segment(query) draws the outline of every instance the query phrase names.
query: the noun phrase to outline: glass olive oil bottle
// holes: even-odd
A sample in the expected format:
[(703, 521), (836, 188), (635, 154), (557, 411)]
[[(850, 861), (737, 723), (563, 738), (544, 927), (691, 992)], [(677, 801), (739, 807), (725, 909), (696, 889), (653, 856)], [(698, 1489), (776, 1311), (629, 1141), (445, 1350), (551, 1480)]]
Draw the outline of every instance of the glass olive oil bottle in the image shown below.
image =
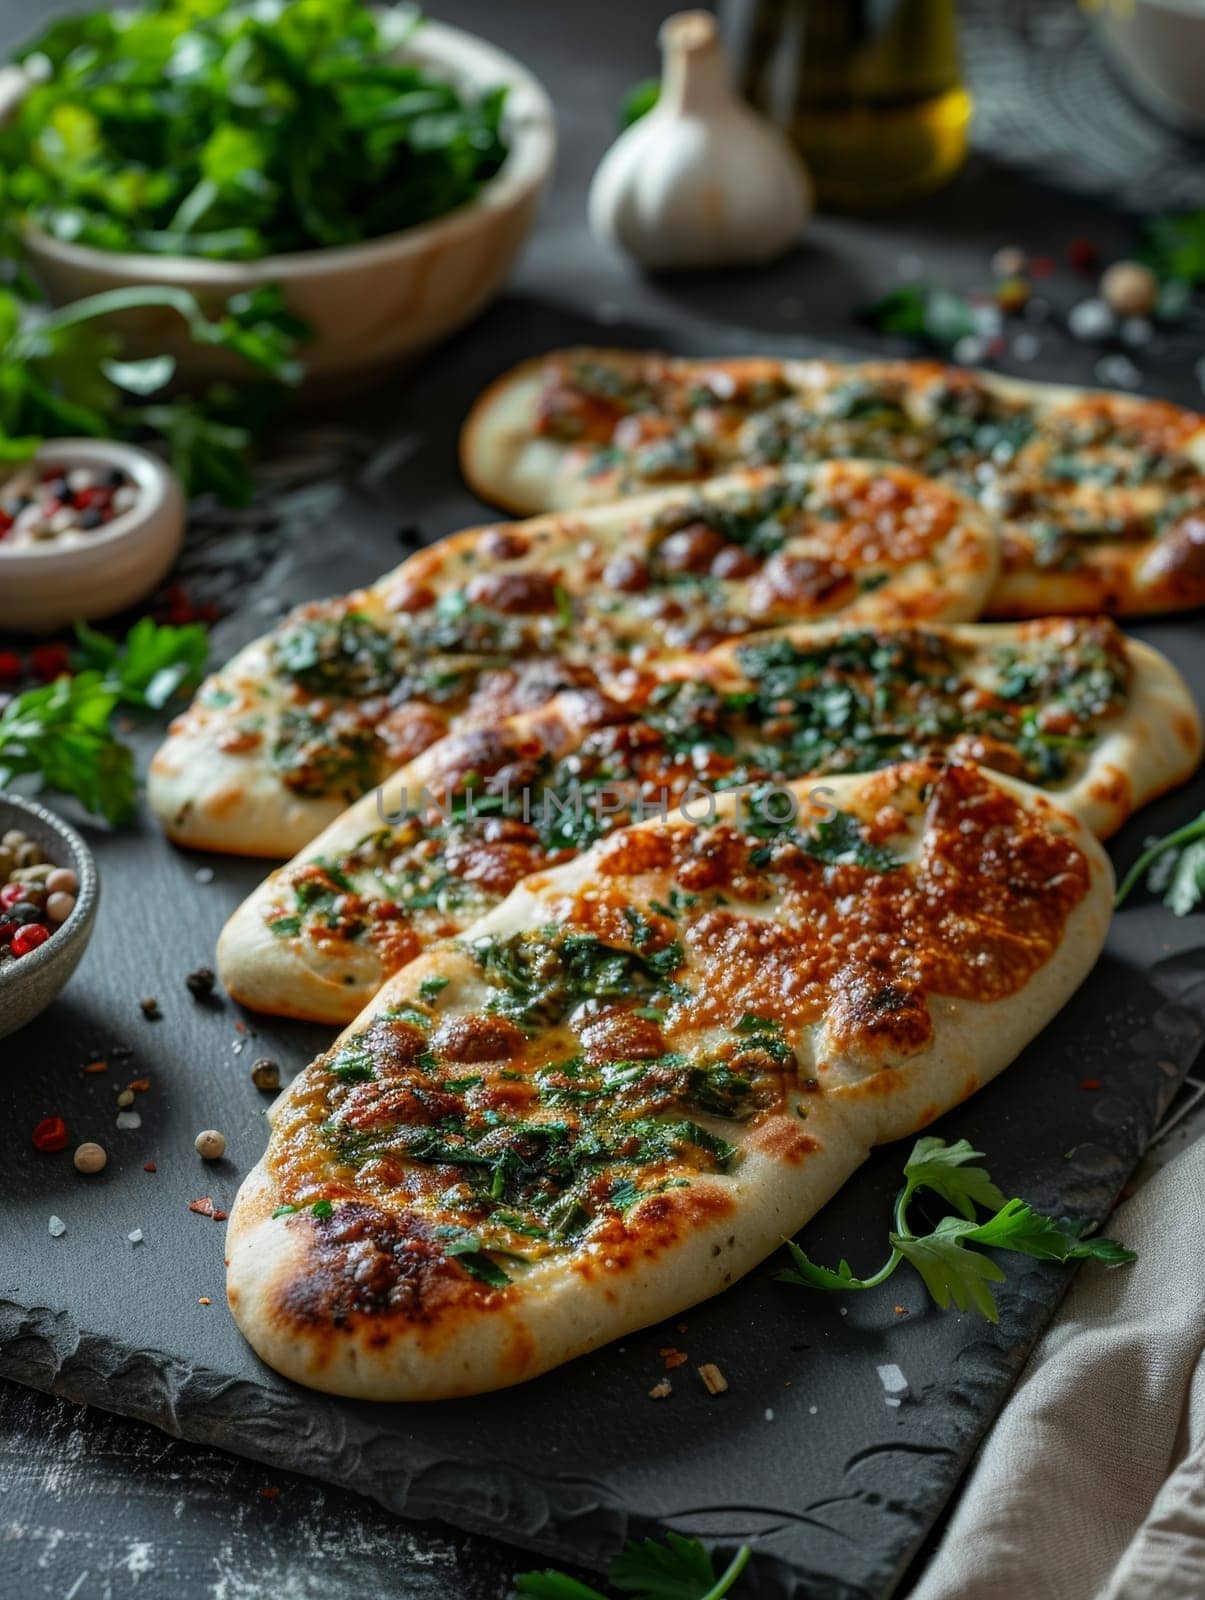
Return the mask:
[(726, 0), (722, 17), (738, 80), (747, 99), (780, 124), (795, 142), (811, 171), (821, 205), (853, 211), (896, 204), (936, 189), (954, 175), (965, 159), (972, 102), (961, 77), (954, 0)]

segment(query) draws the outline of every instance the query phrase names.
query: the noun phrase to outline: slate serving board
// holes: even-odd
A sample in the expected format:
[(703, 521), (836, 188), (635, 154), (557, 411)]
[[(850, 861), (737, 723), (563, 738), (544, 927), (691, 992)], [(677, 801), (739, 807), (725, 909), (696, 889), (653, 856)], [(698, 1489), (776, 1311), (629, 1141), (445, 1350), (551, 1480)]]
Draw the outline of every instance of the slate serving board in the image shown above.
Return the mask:
[[(223, 919), (260, 877), (259, 864), (173, 851), (146, 819), (115, 836), (88, 825), (103, 881), (98, 930), (78, 977), (50, 1013), (0, 1046), (0, 1115), (12, 1133), (0, 1183), (5, 1248), (0, 1263), (0, 1374), (153, 1422), (171, 1432), (351, 1487), (410, 1517), (438, 1517), (586, 1567), (605, 1567), (625, 1538), (675, 1527), (725, 1546), (756, 1541), (751, 1592), (766, 1596), (886, 1596), (946, 1501), (1067, 1281), (1057, 1267), (1011, 1265), (999, 1326), (926, 1308), (920, 1286), (903, 1273), (873, 1294), (828, 1299), (775, 1284), (770, 1263), (718, 1300), (511, 1392), (471, 1402), (389, 1409), (303, 1392), (264, 1368), (242, 1342), (223, 1304), (223, 1228), (186, 1206), (206, 1195), (224, 1209), (263, 1147), (265, 1099), (249, 1083), (251, 1061), (269, 1053), (291, 1074), (330, 1038), (326, 1030), (241, 1016), (229, 1002), (197, 1003), (183, 985), (186, 972), (209, 961)], [(1205, 1026), (1205, 918), (1178, 921), (1144, 901), (1119, 916), (1102, 962), (1069, 1006), (1003, 1077), (937, 1128), (985, 1149), (998, 1182), (1045, 1208), (1092, 1220), (1105, 1216), (1199, 1046)], [(220, 659), (296, 599), (349, 587), (394, 563), (416, 539), (433, 537), (480, 516), (455, 477), (452, 449), (458, 417), (485, 375), (480, 346), (462, 339), (409, 401), (323, 432), (299, 422), (277, 449), (311, 459), (321, 437), (343, 466), (343, 500), (295, 494), (274, 531), (267, 516), (236, 614), (214, 632)], [(819, 1260), (877, 1258), (905, 1149), (881, 1150), (804, 1235)], [(575, 320), (515, 303), (494, 313), (491, 369), (516, 352), (581, 336)], [(100, 1178), (77, 1176), (67, 1155), (37, 1156), (24, 1132), (49, 1111), (66, 1116), (74, 1141), (96, 1137), (112, 1154)], [(1118, 841), (1118, 860), (1129, 861), (1142, 839), (1205, 807), (1205, 781), (1147, 810)], [(1201, 686), (1205, 651), (1193, 620), (1168, 621), (1141, 628)], [(145, 1075), (138, 1130), (116, 1130), (115, 1090)], [(669, 1344), (689, 1353), (667, 1402), (647, 1399)], [(228, 1135), (228, 1158), (206, 1166), (191, 1149), (195, 1132), (210, 1125)], [(903, 1404), (890, 1408), (875, 1368), (897, 1363), (911, 1386)], [(718, 1363), (732, 1386), (724, 1397), (708, 1397), (693, 1370), (703, 1360)], [(145, 759), (159, 734), (149, 726), (133, 735)], [(137, 1002), (156, 996), (164, 1018), (147, 1022)], [(108, 1057), (108, 1073), (83, 1075), (83, 1063)], [(68, 1225), (61, 1239), (47, 1233), (52, 1212)], [(239, 573), (226, 531), (227, 572)]]

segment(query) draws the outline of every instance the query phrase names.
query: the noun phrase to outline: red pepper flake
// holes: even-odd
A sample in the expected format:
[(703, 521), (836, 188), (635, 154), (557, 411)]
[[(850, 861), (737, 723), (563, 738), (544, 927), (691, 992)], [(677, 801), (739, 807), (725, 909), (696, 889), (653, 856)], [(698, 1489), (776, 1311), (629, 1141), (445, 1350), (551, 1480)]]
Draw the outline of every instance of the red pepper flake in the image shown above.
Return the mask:
[(908, 1308), (897, 1303), (893, 1308), (895, 1314), (899, 1316), (906, 1315), (908, 1314)]
[(1048, 256), (1037, 256), (1031, 258), (1028, 264), (1028, 271), (1030, 276), (1037, 279), (1044, 279), (1053, 276), (1056, 270), (1056, 263), (1054, 259)]
[(96, 1074), (108, 1071), (108, 1061), (103, 1059), (99, 1059), (86, 1063), (81, 1070), (86, 1074)]
[(1072, 240), (1067, 249), (1067, 261), (1072, 270), (1084, 276), (1095, 276), (1100, 263), (1100, 254), (1098, 246), (1092, 241), (1083, 237)]
[(273, 1485), (267, 1485), (262, 1487), (258, 1491), (259, 1497), (266, 1500), (274, 1500), (278, 1498), (281, 1492), (280, 1487)]
[(133, 1080), (127, 1086), (130, 1090), (138, 1092), (143, 1092), (150, 1089), (150, 1079), (144, 1077)]
[(688, 1357), (686, 1353), (672, 1346), (660, 1349), (658, 1353), (663, 1359), (666, 1370), (672, 1370), (686, 1363)]
[(198, 1199), (188, 1202), (188, 1209), (193, 1212), (211, 1218), (216, 1221), (226, 1220), (227, 1212), (216, 1207), (212, 1197), (203, 1197)]
[(1080, 1080), (1079, 1089), (1086, 1091), (1098, 1091), (1102, 1088), (1101, 1079), (1091, 1078)]
[(157, 1171), (157, 1166), (155, 1162), (149, 1162), (144, 1165), (143, 1171), (152, 1174)]
[(207, 1296), (198, 1297), (198, 1305), (207, 1306), (211, 1305), (211, 1299)]
[(30, 652), (29, 661), (31, 670), (38, 679), (48, 683), (69, 672), (69, 650), (65, 644), (46, 644), (37, 646)]
[(20, 656), (14, 651), (0, 651), (0, 682), (14, 683), (19, 680), (22, 674), (22, 664)]
[(48, 1116), (37, 1123), (32, 1132), (32, 1141), (35, 1148), (43, 1152), (54, 1152), (64, 1150), (68, 1141), (68, 1133), (65, 1121), (59, 1116)]

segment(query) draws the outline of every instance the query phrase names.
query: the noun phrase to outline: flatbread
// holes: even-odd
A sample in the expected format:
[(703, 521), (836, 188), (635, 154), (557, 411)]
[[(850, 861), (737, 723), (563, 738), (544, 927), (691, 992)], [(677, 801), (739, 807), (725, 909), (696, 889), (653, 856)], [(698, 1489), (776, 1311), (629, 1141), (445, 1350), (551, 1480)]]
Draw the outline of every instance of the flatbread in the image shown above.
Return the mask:
[(748, 638), (701, 656), (668, 661), (631, 684), (622, 704), (598, 691), (567, 690), (542, 710), (443, 740), (355, 805), (259, 887), (230, 918), (217, 947), (222, 982), (233, 998), (255, 1010), (334, 1023), (351, 1022), (385, 980), (440, 938), (453, 936), (493, 908), (524, 877), (565, 861), (595, 838), (694, 793), (868, 767), (930, 754), (972, 759), (1042, 787), (1102, 838), (1115, 831), (1135, 809), (1191, 774), (1201, 758), (1201, 728), (1189, 691), (1174, 667), (1151, 647), (1124, 637), (1109, 619), (1061, 619), (937, 628), (854, 629), (841, 624), (809, 625)]
[(731, 465), (855, 456), (901, 461), (975, 496), (1001, 528), (1003, 562), (984, 615), (999, 618), (1106, 611), (1120, 616), (1175, 611), (1205, 604), (1205, 419), (1170, 403), (1125, 394), (1027, 382), (932, 362), (840, 363), (766, 358), (685, 360), (627, 350), (570, 349), (524, 362), (487, 388), (466, 422), (460, 450), (465, 477), (482, 498), (516, 512), (570, 508), (647, 488), (653, 483), (705, 478)]
[(672, 651), (702, 650), (730, 637), (788, 622), (837, 616), (862, 622), (966, 620), (976, 616), (996, 573), (996, 537), (982, 512), (965, 498), (904, 468), (844, 463), (741, 473), (701, 485), (665, 489), (617, 505), (459, 533), (419, 552), (367, 590), (302, 607), (204, 684), (151, 763), (150, 802), (172, 840), (198, 848), (281, 857), (294, 853), (359, 796), (443, 734), (541, 704), (558, 688)]
[(569, 864), (530, 879), (461, 939), (437, 945), (394, 977), (360, 1019), (275, 1102), (269, 1150), (241, 1188), (229, 1225), (228, 1294), (235, 1320), (260, 1356), (292, 1380), (367, 1400), (430, 1400), (477, 1393), (523, 1380), (725, 1289), (803, 1225), (849, 1178), (874, 1144), (915, 1133), (999, 1072), (1065, 1001), (1096, 960), (1109, 922), (1113, 884), (1107, 857), (1085, 828), (1032, 788), (969, 767), (916, 763), (834, 780), (815, 803), (796, 785), (800, 816), (781, 825), (728, 797), (714, 821), (654, 820), (615, 834)]

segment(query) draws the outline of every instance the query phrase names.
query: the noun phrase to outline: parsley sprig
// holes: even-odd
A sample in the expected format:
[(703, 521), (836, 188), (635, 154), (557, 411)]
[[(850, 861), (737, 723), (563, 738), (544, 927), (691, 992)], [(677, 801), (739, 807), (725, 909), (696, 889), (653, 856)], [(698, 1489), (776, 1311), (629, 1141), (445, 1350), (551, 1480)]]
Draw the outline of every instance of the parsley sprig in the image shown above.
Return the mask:
[(860, 311), (860, 318), (877, 331), (912, 339), (948, 354), (960, 340), (974, 333), (976, 326), (973, 307), (964, 297), (940, 285), (923, 282), (910, 282), (896, 287)]
[[(670, 1532), (663, 1544), (651, 1539), (629, 1543), (610, 1569), (608, 1580), (613, 1589), (636, 1600), (719, 1600), (731, 1592), (752, 1554), (748, 1545), (741, 1546), (721, 1575), (717, 1575), (710, 1555), (699, 1541)], [(515, 1581), (517, 1593), (541, 1600), (609, 1600), (601, 1591), (563, 1573), (546, 1570), (519, 1574)]]
[[(160, 444), (190, 497), (207, 492), (230, 504), (244, 504), (252, 492), (248, 466), (253, 431), (264, 423), (302, 371), (294, 352), (308, 329), (286, 309), (280, 289), (269, 285), (231, 298), (218, 316), (207, 316), (191, 293), (171, 286), (137, 285), (90, 296), (51, 311), (30, 298), (36, 292), (18, 275), (0, 289), (0, 461), (27, 460), (48, 436), (116, 437)], [(199, 396), (163, 398), (175, 375), (175, 359), (165, 354), (130, 360), (110, 320), (115, 316), (148, 308), (180, 318), (194, 343), (226, 349), (246, 363), (247, 379), (239, 384), (215, 383)], [(8, 239), (2, 249), (16, 249)]]
[(76, 629), (80, 647), (74, 662), (82, 670), (12, 696), (0, 712), (0, 790), (19, 777), (33, 777), (41, 788), (73, 796), (89, 811), (116, 825), (128, 820), (134, 811), (136, 795), (133, 754), (112, 728), (112, 715), (119, 706), (159, 709), (175, 692), (188, 691), (200, 681), (208, 650), (206, 630), (199, 623), (181, 627), (159, 626), (147, 617), (135, 625), (122, 645), (83, 625)]
[(19, 61), (41, 67), (0, 133), (0, 209), (7, 219), (30, 222), (54, 237), (101, 249), (252, 261), (280, 252), (353, 244), (430, 220), (472, 199), (506, 159), (503, 84), (472, 94), (403, 53), (422, 21), (415, 6), (366, 6), (359, 0), (158, 0), (155, 5), (93, 9), (55, 20), (16, 54)]
[(1205, 811), (1197, 818), (1149, 844), (1125, 875), (1116, 893), (1115, 904), (1119, 908), (1145, 876), (1152, 891), (1161, 893), (1164, 904), (1178, 916), (1189, 915), (1205, 898)]
[[(890, 1278), (904, 1260), (915, 1268), (938, 1307), (976, 1308), (990, 1323), (998, 1320), (998, 1307), (989, 1283), (1006, 1279), (1001, 1265), (977, 1247), (988, 1247), (1058, 1262), (1090, 1258), (1115, 1266), (1137, 1259), (1134, 1253), (1112, 1239), (1100, 1237), (1085, 1238), (1069, 1221), (1043, 1216), (1021, 1199), (1006, 1199), (985, 1168), (970, 1164), (983, 1154), (963, 1139), (952, 1144), (928, 1135), (918, 1140), (904, 1168), (904, 1183), (895, 1205), (890, 1256), (875, 1273), (858, 1278), (844, 1258), (835, 1270), (815, 1264), (793, 1240), (786, 1245), (794, 1265), (777, 1273), (778, 1280), (800, 1286), (835, 1291), (870, 1289)], [(938, 1196), (959, 1214), (943, 1218), (931, 1232), (918, 1234), (909, 1223), (909, 1206), (922, 1189)], [(977, 1220), (980, 1210), (992, 1213), (985, 1222)]]

